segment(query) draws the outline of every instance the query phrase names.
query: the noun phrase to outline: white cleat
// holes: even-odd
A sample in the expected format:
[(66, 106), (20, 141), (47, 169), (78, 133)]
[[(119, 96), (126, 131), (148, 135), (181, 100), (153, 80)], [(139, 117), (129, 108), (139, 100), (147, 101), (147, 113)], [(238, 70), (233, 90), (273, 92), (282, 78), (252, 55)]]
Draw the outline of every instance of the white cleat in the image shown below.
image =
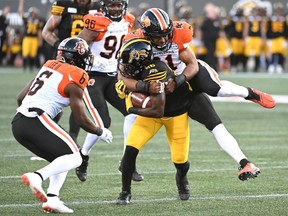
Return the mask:
[(47, 198), (45, 193), (43, 189), (42, 188), (42, 181), (40, 176), (34, 173), (27, 173), (21, 176), (22, 183), (23, 182), (25, 185), (29, 186), (32, 192), (36, 198), (38, 200), (41, 202), (47, 202)]
[(73, 213), (74, 211), (66, 206), (64, 204), (62, 201), (60, 201), (59, 197), (55, 196), (56, 197), (48, 197), (48, 201), (42, 204), (42, 208), (44, 212), (49, 213)]

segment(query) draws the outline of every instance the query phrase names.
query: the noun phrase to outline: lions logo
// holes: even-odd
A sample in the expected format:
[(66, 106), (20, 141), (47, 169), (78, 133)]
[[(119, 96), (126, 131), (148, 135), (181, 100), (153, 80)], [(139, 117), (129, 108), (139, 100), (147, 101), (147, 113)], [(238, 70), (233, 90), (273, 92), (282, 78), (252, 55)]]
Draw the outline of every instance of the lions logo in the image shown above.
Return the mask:
[(82, 42), (77, 42), (75, 48), (74, 46), (75, 51), (76, 49), (80, 55), (81, 55), (85, 54), (86, 48), (84, 43)]
[(149, 27), (151, 24), (151, 22), (148, 16), (145, 16), (142, 23), (144, 27)]
[(144, 58), (148, 57), (148, 54), (146, 50), (138, 50), (140, 51), (133, 49), (135, 50), (132, 50), (129, 54), (129, 59), (128, 63), (133, 63), (131, 62), (135, 59), (137, 61), (141, 59), (146, 59)]

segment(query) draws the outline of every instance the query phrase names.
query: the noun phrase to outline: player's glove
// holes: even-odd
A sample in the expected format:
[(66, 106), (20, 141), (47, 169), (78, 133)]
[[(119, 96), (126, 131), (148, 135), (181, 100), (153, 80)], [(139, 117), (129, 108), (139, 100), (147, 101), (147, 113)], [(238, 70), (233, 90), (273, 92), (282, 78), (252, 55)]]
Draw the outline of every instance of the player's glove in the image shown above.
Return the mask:
[(109, 130), (105, 128), (102, 129), (103, 131), (100, 137), (101, 140), (107, 143), (111, 143), (113, 139), (112, 132)]
[(126, 91), (127, 93), (127, 88), (123, 80), (119, 80), (115, 85), (116, 92), (118, 93), (118, 97), (122, 99), (125, 99)]
[(133, 107), (132, 100), (131, 101), (131, 96), (132, 92), (129, 93), (129, 94), (125, 96), (125, 99), (126, 109), (129, 114), (129, 109)]

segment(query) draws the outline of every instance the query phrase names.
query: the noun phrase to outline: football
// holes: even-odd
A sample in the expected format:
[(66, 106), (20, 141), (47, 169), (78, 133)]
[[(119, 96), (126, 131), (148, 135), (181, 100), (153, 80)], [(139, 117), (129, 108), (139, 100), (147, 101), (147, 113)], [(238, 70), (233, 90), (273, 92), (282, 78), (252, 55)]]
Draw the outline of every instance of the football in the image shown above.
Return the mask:
[(147, 95), (139, 92), (132, 92), (131, 97), (132, 103), (134, 107), (139, 108), (148, 108), (152, 106), (152, 104), (150, 96)]

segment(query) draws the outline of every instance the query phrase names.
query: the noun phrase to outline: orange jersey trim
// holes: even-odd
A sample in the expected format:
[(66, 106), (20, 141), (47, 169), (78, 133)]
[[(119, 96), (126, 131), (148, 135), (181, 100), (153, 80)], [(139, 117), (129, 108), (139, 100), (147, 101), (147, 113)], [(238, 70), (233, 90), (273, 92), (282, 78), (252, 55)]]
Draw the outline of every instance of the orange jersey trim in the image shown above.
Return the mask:
[[(187, 23), (185, 22), (174, 21), (173, 24), (174, 28), (173, 29), (173, 35), (172, 42), (178, 45), (180, 51), (184, 49), (190, 45), (193, 39), (193, 27)], [(133, 38), (145, 38), (145, 37), (142, 30), (140, 29), (138, 29), (125, 35), (123, 42), (125, 42)]]
[(84, 70), (75, 66), (68, 64), (55, 60), (48, 60), (44, 65), (44, 66), (52, 69), (58, 72), (64, 76), (58, 86), (58, 93), (64, 97), (68, 97), (69, 96), (64, 93), (64, 91), (67, 86), (68, 85), (73, 83), (83, 89), (88, 85), (89, 76), (88, 75)]
[(186, 22), (184, 22), (174, 21), (173, 24), (174, 28), (173, 29), (173, 43), (176, 43), (179, 47), (179, 51), (183, 50), (184, 49), (189, 46), (193, 39), (193, 27)]
[(84, 21), (84, 28), (89, 29), (87, 30), (96, 31), (105, 32), (107, 31), (107, 27), (113, 22), (108, 18), (106, 17), (101, 13), (98, 13), (94, 14), (89, 14), (85, 15), (83, 19)]

